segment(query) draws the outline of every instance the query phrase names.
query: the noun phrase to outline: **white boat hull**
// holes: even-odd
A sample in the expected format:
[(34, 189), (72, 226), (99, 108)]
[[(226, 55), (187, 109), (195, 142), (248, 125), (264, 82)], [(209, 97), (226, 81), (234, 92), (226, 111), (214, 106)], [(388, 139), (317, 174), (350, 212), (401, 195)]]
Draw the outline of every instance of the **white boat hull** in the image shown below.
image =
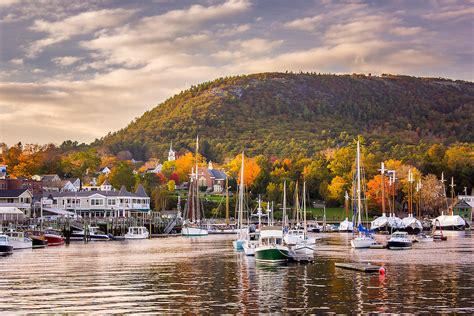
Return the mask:
[(342, 221), (339, 225), (338, 231), (341, 232), (352, 232), (353, 230), (353, 224), (350, 220), (349, 222), (346, 218), (346, 220)]
[(374, 239), (367, 237), (355, 237), (352, 241), (351, 239), (351, 244), (352, 248), (359, 249), (366, 248), (370, 248), (371, 245), (376, 243)]
[(32, 240), (25, 240), (23, 241), (17, 240), (10, 238), (10, 244), (12, 245), (14, 250), (27, 249), (33, 248)]
[(203, 228), (195, 227), (183, 227), (181, 232), (182, 236), (189, 236), (187, 237), (196, 236), (207, 236), (208, 234), (208, 230)]
[(314, 256), (315, 249), (315, 245), (316, 244), (312, 243), (313, 244), (304, 242), (303, 243), (297, 244), (297, 245), (293, 247), (294, 252), (298, 255), (310, 256)]
[(124, 238), (127, 239), (131, 240), (138, 239), (147, 239), (149, 238), (149, 234), (147, 233), (143, 234), (126, 234)]
[(247, 240), (243, 243), (243, 247), (244, 253), (248, 256), (254, 256), (255, 254), (255, 249), (256, 249), (258, 245), (258, 241), (251, 241)]

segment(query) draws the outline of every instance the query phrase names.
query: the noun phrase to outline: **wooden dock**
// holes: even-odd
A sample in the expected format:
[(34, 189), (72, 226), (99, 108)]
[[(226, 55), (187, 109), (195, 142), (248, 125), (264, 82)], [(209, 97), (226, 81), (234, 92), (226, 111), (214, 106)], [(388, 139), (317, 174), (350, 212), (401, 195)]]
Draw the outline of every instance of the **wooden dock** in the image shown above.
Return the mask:
[(385, 245), (381, 244), (373, 244), (372, 246), (371, 244), (369, 248), (372, 249), (385, 249), (386, 247)]
[(363, 263), (335, 263), (335, 266), (340, 268), (358, 271), (369, 273), (378, 273), (380, 268), (380, 266), (367, 264)]

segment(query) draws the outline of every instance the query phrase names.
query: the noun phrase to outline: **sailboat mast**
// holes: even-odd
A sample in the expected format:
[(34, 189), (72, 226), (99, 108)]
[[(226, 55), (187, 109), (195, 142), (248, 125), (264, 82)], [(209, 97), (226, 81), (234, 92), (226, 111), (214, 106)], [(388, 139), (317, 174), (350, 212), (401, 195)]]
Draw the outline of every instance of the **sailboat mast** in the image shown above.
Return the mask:
[(228, 177), (226, 176), (226, 209), (226, 225), (228, 225), (230, 224), (230, 220), (229, 203), (229, 190), (228, 181)]
[(240, 229), (239, 233), (241, 236), (241, 230), (243, 222), (243, 213), (244, 193), (244, 152), (242, 152), (241, 172), (240, 179), (239, 198), (239, 229)]
[(346, 219), (348, 219), (349, 213), (349, 196), (347, 191), (345, 191), (345, 211)]
[(357, 167), (357, 205), (358, 219), (358, 223), (357, 227), (362, 222), (361, 217), (361, 181), (360, 176), (361, 178), (360, 171), (361, 173), (360, 166), (360, 143), (361, 142), (357, 141), (357, 152), (356, 156), (357, 162), (356, 161)]
[(381, 170), (381, 177), (382, 195), (382, 210), (384, 216), (386, 212), (385, 209), (385, 179), (384, 177), (385, 173), (385, 169), (384, 162), (381, 162), (381, 167), (380, 172)]
[(306, 241), (307, 234), (307, 230), (306, 213), (306, 185), (304, 181), (303, 186), (303, 222), (304, 234), (304, 238)]
[(286, 227), (286, 180), (284, 181), (283, 196), (283, 214), (282, 221), (283, 227)]
[(296, 182), (295, 193), (295, 201), (296, 221), (296, 225), (298, 225), (300, 220), (299, 217), (299, 198), (298, 185), (298, 181)]

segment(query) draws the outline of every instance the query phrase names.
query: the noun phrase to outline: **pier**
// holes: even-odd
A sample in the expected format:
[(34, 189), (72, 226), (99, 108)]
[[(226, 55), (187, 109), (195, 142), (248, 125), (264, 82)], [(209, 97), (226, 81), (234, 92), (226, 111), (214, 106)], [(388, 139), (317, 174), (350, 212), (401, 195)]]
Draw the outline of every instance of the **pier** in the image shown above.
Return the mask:
[(335, 267), (351, 270), (363, 272), (368, 273), (377, 273), (379, 272), (380, 266), (363, 263), (335, 263)]

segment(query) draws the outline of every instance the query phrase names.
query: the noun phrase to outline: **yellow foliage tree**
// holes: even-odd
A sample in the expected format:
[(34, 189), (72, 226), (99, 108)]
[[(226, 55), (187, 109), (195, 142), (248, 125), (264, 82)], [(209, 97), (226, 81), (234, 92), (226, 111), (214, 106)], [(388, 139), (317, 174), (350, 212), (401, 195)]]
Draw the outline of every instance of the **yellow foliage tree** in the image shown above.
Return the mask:
[[(244, 157), (244, 181), (246, 186), (251, 186), (254, 182), (254, 181), (260, 173), (261, 169), (257, 162), (257, 158)], [(230, 174), (232, 176), (237, 179), (237, 182), (240, 183), (241, 156), (240, 153), (232, 160), (226, 165), (226, 169)]]

